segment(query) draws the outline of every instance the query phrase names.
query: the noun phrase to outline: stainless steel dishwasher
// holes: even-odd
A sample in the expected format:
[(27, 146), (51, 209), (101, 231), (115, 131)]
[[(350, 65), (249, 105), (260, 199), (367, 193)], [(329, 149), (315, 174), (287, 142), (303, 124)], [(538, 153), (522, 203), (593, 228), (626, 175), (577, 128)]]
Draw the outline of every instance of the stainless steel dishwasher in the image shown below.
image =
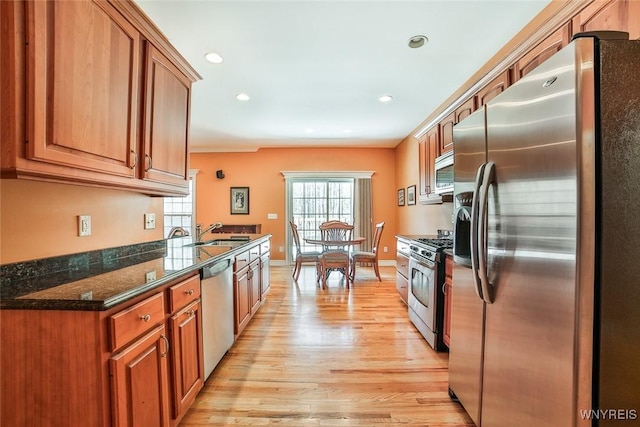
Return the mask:
[(223, 259), (201, 268), (201, 283), (203, 345), (205, 381), (234, 342), (234, 314), (232, 269), (230, 259)]

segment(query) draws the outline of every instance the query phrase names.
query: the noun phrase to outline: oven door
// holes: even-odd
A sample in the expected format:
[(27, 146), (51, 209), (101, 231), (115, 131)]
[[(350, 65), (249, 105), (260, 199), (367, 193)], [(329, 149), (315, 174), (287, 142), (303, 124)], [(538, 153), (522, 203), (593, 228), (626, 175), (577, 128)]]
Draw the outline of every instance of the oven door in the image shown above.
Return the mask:
[(412, 257), (409, 262), (410, 272), (408, 303), (409, 318), (431, 346), (438, 351), (440, 345), (437, 337), (438, 331), (437, 319), (437, 264), (426, 260), (419, 261)]

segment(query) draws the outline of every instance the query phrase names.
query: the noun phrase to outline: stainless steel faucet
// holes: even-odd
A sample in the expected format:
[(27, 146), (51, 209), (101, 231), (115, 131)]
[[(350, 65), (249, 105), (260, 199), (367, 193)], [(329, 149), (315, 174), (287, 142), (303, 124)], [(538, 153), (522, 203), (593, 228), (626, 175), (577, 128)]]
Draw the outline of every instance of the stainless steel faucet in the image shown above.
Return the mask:
[(213, 224), (212, 224), (208, 227), (205, 230), (201, 231), (202, 224), (197, 224), (196, 226), (196, 230), (197, 240), (198, 242), (202, 241), (202, 237), (207, 233), (215, 229), (220, 228), (224, 225), (219, 221)]
[(184, 236), (189, 236), (189, 232), (183, 228), (178, 226), (174, 227), (170, 230), (167, 238), (171, 238), (179, 236), (181, 237)]

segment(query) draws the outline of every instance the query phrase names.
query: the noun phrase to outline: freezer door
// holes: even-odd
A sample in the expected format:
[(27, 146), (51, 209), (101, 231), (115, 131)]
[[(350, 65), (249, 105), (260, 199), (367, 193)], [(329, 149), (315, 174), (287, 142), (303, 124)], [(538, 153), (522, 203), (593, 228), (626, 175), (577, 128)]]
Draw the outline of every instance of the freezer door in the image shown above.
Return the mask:
[(449, 387), (457, 397), (476, 425), (480, 425), (484, 320), (484, 304), (477, 294), (471, 270), (470, 249), (470, 223), (471, 201), (473, 194), (477, 170), (486, 160), (484, 108), (472, 114), (454, 127), (454, 206), (454, 262), (451, 319), (451, 337), (449, 357)]
[[(577, 410), (576, 405), (576, 269), (578, 191), (577, 184), (576, 107), (576, 48), (572, 43), (489, 103), (486, 111), (488, 160), (495, 163), (495, 180), (488, 189), (486, 246), (487, 268), (493, 302), (486, 305), (484, 360), (482, 404), (482, 427), (562, 427), (575, 426)], [(582, 64), (588, 68), (593, 66), (587, 62)]]

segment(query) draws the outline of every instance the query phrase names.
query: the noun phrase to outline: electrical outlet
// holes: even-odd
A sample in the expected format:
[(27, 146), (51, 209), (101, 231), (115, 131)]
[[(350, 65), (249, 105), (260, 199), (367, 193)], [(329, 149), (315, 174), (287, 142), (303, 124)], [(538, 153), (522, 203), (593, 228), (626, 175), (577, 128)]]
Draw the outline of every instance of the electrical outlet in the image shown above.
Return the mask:
[(155, 229), (155, 214), (153, 213), (148, 213), (144, 214), (144, 229), (146, 230), (151, 229)]
[(90, 236), (92, 231), (91, 228), (91, 216), (89, 215), (79, 215), (78, 218), (78, 236)]
[(388, 252), (388, 247), (386, 246), (383, 247), (383, 252), (386, 253)]
[(279, 251), (280, 253), (284, 252), (284, 248), (283, 246), (279, 246)]
[(145, 277), (146, 283), (156, 280), (156, 272), (155, 270), (151, 270), (153, 271), (146, 272)]

